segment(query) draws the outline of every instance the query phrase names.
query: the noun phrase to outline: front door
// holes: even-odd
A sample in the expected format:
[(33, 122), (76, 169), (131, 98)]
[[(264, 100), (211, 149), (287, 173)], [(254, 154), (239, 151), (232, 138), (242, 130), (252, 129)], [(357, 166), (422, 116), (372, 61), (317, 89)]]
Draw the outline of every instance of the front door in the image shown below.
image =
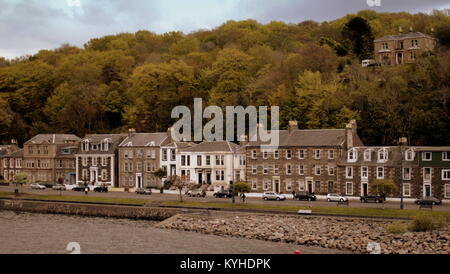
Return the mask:
[(424, 193), (425, 195), (423, 196), (427, 197), (431, 197), (431, 185), (427, 184), (424, 186)]
[(274, 182), (274, 192), (276, 193), (280, 193), (280, 181), (277, 179), (275, 179)]
[(204, 173), (200, 172), (198, 174), (198, 184), (202, 184), (203, 182), (203, 174)]
[(142, 179), (142, 175), (141, 173), (137, 173), (136, 176), (136, 188), (142, 188), (143, 186)]
[(362, 183), (361, 194), (361, 196), (367, 196), (368, 194), (368, 184), (366, 183)]
[(307, 189), (309, 193), (313, 193), (314, 191), (313, 186), (313, 182), (311, 181), (307, 181)]
[(91, 169), (90, 174), (90, 180), (92, 185), (96, 185), (98, 181), (97, 169)]
[(209, 170), (206, 174), (206, 180), (207, 184), (211, 184), (211, 173)]
[(397, 64), (403, 64), (403, 53), (397, 53)]

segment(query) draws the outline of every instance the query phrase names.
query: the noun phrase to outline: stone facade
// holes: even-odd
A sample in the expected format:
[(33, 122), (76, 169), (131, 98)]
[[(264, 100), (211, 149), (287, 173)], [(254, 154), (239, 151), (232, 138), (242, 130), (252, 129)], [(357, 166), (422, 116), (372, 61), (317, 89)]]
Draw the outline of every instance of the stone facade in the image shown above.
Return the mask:
[(437, 43), (436, 39), (428, 35), (418, 32), (417, 33), (411, 32), (410, 33), (388, 36), (377, 39), (374, 41), (375, 57), (376, 62), (382, 65), (400, 65), (414, 62), (418, 55), (424, 52), (431, 51), (435, 49)]
[(127, 136), (127, 134), (91, 134), (86, 136), (81, 140), (76, 157), (76, 180), (77, 184), (87, 184), (91, 186), (95, 186), (104, 185), (112, 187), (118, 187), (118, 146)]
[(125, 138), (119, 146), (119, 186), (126, 188), (159, 187), (158, 188), (162, 186), (160, 178), (155, 177), (153, 173), (160, 168), (160, 149), (161, 145), (168, 137), (168, 133), (132, 133), (126, 138)]
[(257, 141), (249, 142), (246, 147), (246, 156), (247, 160), (246, 171), (247, 182), (251, 184), (252, 190), (256, 192), (273, 191), (280, 193), (290, 193), (294, 191), (307, 191), (320, 194), (324, 194), (336, 191), (340, 189), (339, 183), (337, 179), (337, 166), (342, 156), (347, 150), (347, 148), (362, 144), (357, 134), (356, 122), (352, 121), (345, 129), (317, 130), (299, 130), (296, 122), (291, 121), (289, 130), (283, 130), (279, 132), (280, 142), (278, 150), (272, 151), (265, 151), (261, 149), (262, 142)]
[(53, 184), (57, 183), (60, 178), (64, 179), (66, 173), (75, 173), (75, 166), (73, 165), (74, 155), (72, 154), (66, 155), (66, 160), (73, 163), (67, 165), (67, 168), (57, 168), (57, 157), (61, 157), (60, 153), (63, 148), (70, 147), (77, 147), (79, 142), (81, 139), (75, 135), (67, 134), (40, 134), (35, 136), (24, 144), (23, 153), (23, 161), (22, 166), (23, 172), (27, 173), (29, 182), (34, 183)]

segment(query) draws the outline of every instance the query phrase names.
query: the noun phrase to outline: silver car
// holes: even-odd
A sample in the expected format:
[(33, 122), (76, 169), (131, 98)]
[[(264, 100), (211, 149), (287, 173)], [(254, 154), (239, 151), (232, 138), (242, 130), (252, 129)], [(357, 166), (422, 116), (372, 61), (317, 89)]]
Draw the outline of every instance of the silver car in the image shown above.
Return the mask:
[(66, 187), (64, 185), (59, 184), (52, 186), (53, 191), (54, 190), (58, 190), (65, 191), (66, 189)]
[(262, 196), (263, 200), (275, 200), (279, 201), (282, 200), (286, 200), (286, 198), (283, 194), (279, 194), (274, 192), (264, 192)]
[(326, 196), (328, 202), (341, 202), (348, 201), (348, 198), (335, 193), (331, 193), (327, 195), (327, 198)]
[(34, 183), (30, 185), (31, 189), (45, 189), (47, 188), (43, 185), (41, 185), (37, 183)]
[(150, 195), (152, 194), (152, 190), (148, 188), (138, 188), (135, 190), (136, 194), (146, 195)]

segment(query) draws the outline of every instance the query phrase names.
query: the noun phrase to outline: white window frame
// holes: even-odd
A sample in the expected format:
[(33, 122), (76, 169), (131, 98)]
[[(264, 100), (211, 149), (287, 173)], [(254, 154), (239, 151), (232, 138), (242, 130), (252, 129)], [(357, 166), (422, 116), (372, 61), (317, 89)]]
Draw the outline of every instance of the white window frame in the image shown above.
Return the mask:
[(443, 169), (441, 172), (441, 177), (442, 181), (450, 181), (450, 169)]
[(257, 190), (257, 179), (253, 179), (251, 180), (252, 190)]
[[(346, 178), (349, 179), (353, 179), (353, 167), (351, 167), (347, 166), (346, 169)], [(349, 177), (349, 169), (351, 172), (350, 172), (351, 174)]]
[[(329, 177), (330, 176), (334, 176), (335, 174), (335, 166), (328, 165), (327, 168)], [(333, 172), (330, 172), (331, 171)]]
[(268, 154), (269, 155), (268, 151), (264, 151), (262, 152), (263, 156), (263, 159), (268, 159), (269, 158)]
[(299, 165), (299, 175), (304, 175), (305, 173), (305, 166), (303, 165)]
[(286, 191), (292, 191), (292, 181), (290, 180), (286, 180), (286, 182), (285, 187)]
[(279, 150), (275, 150), (274, 153), (274, 159), (279, 159)]
[(356, 162), (358, 158), (357, 151), (355, 148), (350, 149), (347, 153), (347, 161), (352, 163)]
[(304, 149), (299, 149), (298, 152), (298, 158), (301, 159), (305, 159), (305, 154), (306, 156), (305, 151)]
[(269, 169), (268, 165), (265, 165), (264, 163), (263, 168), (263, 175), (268, 175), (269, 173)]
[(314, 152), (314, 158), (318, 160), (319, 159), (321, 159), (321, 150), (319, 149), (315, 149)]
[[(376, 175), (377, 179), (384, 179), (385, 177), (385, 168), (383, 167), (377, 167), (376, 170)], [(380, 172), (379, 174), (380, 169), (382, 172), (382, 176), (380, 176)]]
[(256, 150), (252, 150), (251, 154), (252, 152), (252, 159), (257, 159), (257, 151)]
[(292, 165), (290, 164), (286, 164), (286, 175), (292, 175)]
[(322, 172), (321, 166), (319, 165), (315, 165), (314, 168), (314, 174), (317, 176), (321, 176)]
[[(432, 152), (422, 152), (422, 161), (432, 161)], [(428, 159), (425, 157), (428, 153), (430, 156), (430, 158)]]
[(332, 150), (328, 150), (328, 159), (334, 159), (334, 154), (335, 156), (334, 150), (330, 149)]
[(406, 151), (405, 154), (405, 160), (408, 161), (413, 161), (414, 159), (415, 154), (413, 150), (411, 149), (410, 149)]
[[(404, 183), (403, 186), (403, 196), (406, 197), (411, 197), (411, 184), (409, 183)], [(405, 191), (408, 190), (408, 193)]]
[[(412, 175), (411, 172), (412, 174), (412, 169), (409, 167), (404, 167), (403, 170), (402, 174), (403, 174), (402, 178), (404, 179), (402, 180), (407, 180), (407, 181), (411, 180)], [(404, 172), (407, 170), (408, 170), (408, 173)], [(409, 176), (406, 176), (407, 175)]]
[(305, 181), (303, 180), (299, 180), (299, 184), (298, 187), (299, 191), (305, 191)]
[[(389, 157), (388, 150), (385, 148), (383, 148), (378, 151), (378, 162), (383, 163), (388, 161)], [(380, 156), (383, 155), (383, 157)]]
[(369, 167), (367, 166), (362, 166), (361, 169), (361, 179), (368, 179), (369, 175)]
[(445, 184), (444, 187), (444, 197), (446, 198), (450, 198), (450, 184)]
[[(353, 195), (354, 190), (353, 183), (354, 182), (346, 182), (345, 191), (346, 191), (346, 195)], [(351, 187), (351, 191), (348, 191), (348, 186), (350, 185)]]
[(447, 152), (442, 152), (442, 161), (450, 161), (450, 151), (445, 151)]
[(292, 150), (288, 149), (287, 151), (286, 149), (286, 159), (289, 159), (287, 160), (292, 159)]
[(257, 174), (257, 166), (258, 165), (254, 164), (252, 166), (252, 174)]
[[(423, 181), (426, 182), (431, 182), (432, 178), (432, 168), (430, 167), (424, 167), (422, 171), (423, 173)], [(426, 178), (425, 170), (429, 170), (430, 171), (429, 176), (429, 178)]]
[(372, 151), (370, 149), (366, 149), (368, 150), (365, 150), (363, 154), (364, 154), (364, 161), (371, 161), (371, 155)]

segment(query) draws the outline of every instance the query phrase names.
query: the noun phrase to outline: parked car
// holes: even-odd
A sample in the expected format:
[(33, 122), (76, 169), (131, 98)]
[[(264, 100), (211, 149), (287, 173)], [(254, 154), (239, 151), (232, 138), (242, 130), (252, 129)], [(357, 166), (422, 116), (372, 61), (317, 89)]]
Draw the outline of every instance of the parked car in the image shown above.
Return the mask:
[(286, 198), (283, 194), (279, 194), (274, 192), (264, 192), (262, 196), (263, 200), (278, 200), (276, 201), (286, 200)]
[(300, 201), (301, 200), (316, 201), (317, 199), (317, 198), (313, 193), (305, 192), (297, 192), (296, 194), (295, 192), (294, 198)]
[(65, 191), (66, 189), (65, 185), (59, 184), (52, 186), (53, 191), (54, 190)]
[(194, 190), (189, 190), (187, 193), (188, 196), (193, 197), (206, 197), (206, 192), (204, 190), (196, 189)]
[(375, 203), (382, 203), (386, 201), (386, 198), (384, 196), (368, 195), (366, 196), (362, 196), (360, 197), (360, 201), (366, 203), (372, 202)]
[(328, 194), (326, 198), (328, 202), (341, 202), (348, 201), (348, 198), (335, 193), (332, 193)]
[(213, 196), (217, 198), (232, 198), (232, 194), (228, 191), (226, 190), (221, 190), (219, 191), (214, 193)]
[(45, 189), (47, 188), (43, 185), (37, 183), (33, 183), (29, 186), (33, 189)]
[(108, 187), (106, 186), (98, 186), (94, 188), (94, 191), (97, 192), (108, 192)]
[(152, 190), (148, 188), (138, 188), (135, 190), (136, 194), (146, 195), (150, 195), (152, 194)]
[(423, 197), (425, 198), (417, 199), (415, 202), (415, 204), (422, 205), (441, 205), (442, 203), (442, 201), (434, 197)]
[(73, 186), (72, 191), (76, 191), (81, 192), (85, 191), (85, 186), (79, 185), (74, 187)]

